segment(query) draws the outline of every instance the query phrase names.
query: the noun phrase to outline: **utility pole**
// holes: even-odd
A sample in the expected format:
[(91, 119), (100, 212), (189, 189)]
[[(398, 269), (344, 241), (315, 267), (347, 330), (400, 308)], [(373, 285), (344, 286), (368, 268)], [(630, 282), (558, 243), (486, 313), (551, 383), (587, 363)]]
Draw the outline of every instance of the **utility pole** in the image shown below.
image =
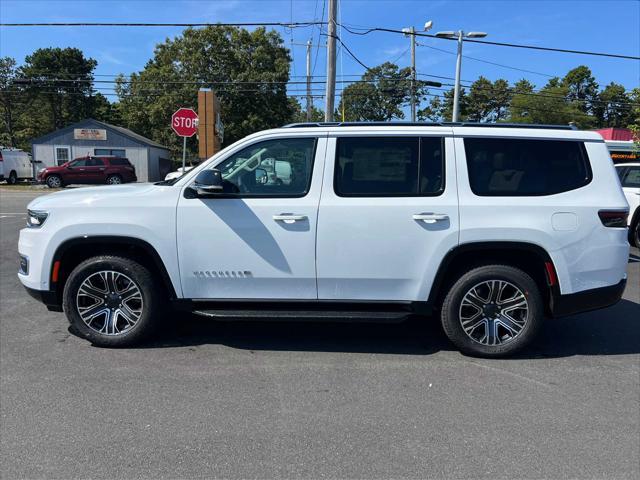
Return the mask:
[(455, 76), (454, 99), (452, 119), (452, 122), (459, 122), (459, 106), (460, 84), (461, 69), (462, 55), (462, 51), (464, 32), (461, 30), (458, 31), (457, 51), (456, 72)]
[(306, 109), (306, 121), (309, 122), (311, 121), (312, 107), (311, 82), (311, 53), (312, 43), (310, 38), (306, 45)]
[[(416, 95), (417, 79), (415, 47), (416, 49), (416, 30), (412, 25), (411, 27), (403, 28), (402, 30), (405, 35), (410, 37), (411, 44), (411, 75), (410, 96), (411, 118), (412, 123), (416, 121), (416, 106), (417, 102)], [(431, 29), (433, 25), (433, 21), (429, 20), (424, 24), (423, 31), (427, 31)]]
[(413, 26), (412, 26), (409, 33), (411, 42), (411, 121), (414, 122), (416, 121), (416, 76), (415, 53), (416, 42), (415, 37), (415, 30)]
[(436, 37), (442, 38), (457, 39), (457, 54), (454, 96), (452, 118), (452, 122), (459, 122), (459, 117), (460, 81), (461, 71), (462, 54), (463, 40), (466, 38), (483, 38), (487, 36), (487, 33), (483, 32), (470, 32), (465, 34), (462, 30), (456, 32), (452, 31), (445, 31), (436, 33)]
[(335, 85), (336, 79), (336, 36), (337, 0), (328, 0), (329, 7), (328, 12), (328, 39), (327, 62), (327, 77), (325, 103), (325, 122), (332, 122), (334, 118)]

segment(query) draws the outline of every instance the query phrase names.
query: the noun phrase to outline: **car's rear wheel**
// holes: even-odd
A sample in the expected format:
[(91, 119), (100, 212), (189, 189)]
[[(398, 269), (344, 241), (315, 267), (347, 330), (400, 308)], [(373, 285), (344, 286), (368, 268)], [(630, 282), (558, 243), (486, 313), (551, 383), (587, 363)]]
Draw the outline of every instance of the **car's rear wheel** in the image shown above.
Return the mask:
[(149, 335), (161, 316), (163, 299), (151, 273), (147, 268), (131, 259), (117, 256), (97, 256), (84, 261), (73, 270), (65, 285), (63, 296), (63, 307), (75, 333), (96, 345), (108, 347), (120, 347), (133, 345)]
[(51, 175), (46, 178), (46, 183), (49, 188), (58, 188), (62, 187), (62, 180), (60, 176), (56, 175)]
[(11, 171), (7, 180), (7, 183), (10, 185), (14, 185), (16, 184), (18, 179), (15, 171)]
[(106, 183), (110, 185), (117, 185), (122, 183), (122, 178), (118, 175), (109, 175), (106, 180)]
[(500, 357), (512, 354), (522, 349), (532, 341), (539, 329), (544, 317), (542, 299), (537, 283), (522, 270), (507, 265), (486, 265), (471, 270), (461, 276), (450, 288), (443, 303), (441, 315), (442, 326), (447, 336), (463, 353), (475, 356), (490, 357)]

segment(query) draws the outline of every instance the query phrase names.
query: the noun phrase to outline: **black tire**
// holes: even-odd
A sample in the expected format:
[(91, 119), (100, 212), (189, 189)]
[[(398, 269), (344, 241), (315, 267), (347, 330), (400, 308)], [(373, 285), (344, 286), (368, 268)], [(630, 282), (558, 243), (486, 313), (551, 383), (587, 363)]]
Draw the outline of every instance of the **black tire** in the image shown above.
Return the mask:
[(120, 175), (114, 174), (113, 175), (109, 175), (106, 180), (106, 183), (110, 185), (115, 185), (122, 184), (123, 182), (122, 178)]
[(640, 213), (635, 217), (637, 217), (633, 223), (629, 228), (629, 241), (630, 245), (640, 249)]
[[(544, 311), (541, 293), (535, 281), (522, 270), (507, 265), (486, 265), (471, 270), (459, 277), (449, 290), (442, 305), (441, 320), (444, 331), (451, 342), (467, 355), (490, 358), (509, 356), (522, 349), (534, 339), (540, 328), (544, 318)], [(507, 282), (511, 286), (505, 287), (514, 292), (516, 287), (526, 300), (528, 311), (525, 316), (523, 308), (513, 312), (513, 316), (518, 315), (520, 320), (525, 319), (520, 330), (513, 337), (498, 320), (495, 332), (497, 339), (496, 344), (488, 345), (481, 342), (484, 337), (473, 339), (471, 333), (479, 336), (487, 333), (488, 323), (478, 326), (484, 330), (474, 330), (468, 335), (463, 327), (461, 316), (470, 311), (472, 317), (475, 310), (482, 312), (477, 320), (471, 320), (466, 325), (468, 329), (473, 323), (478, 324), (485, 318), (499, 318), (503, 313), (499, 307), (496, 313), (492, 310), (503, 304), (499, 302), (491, 302), (485, 305), (486, 311), (468, 304), (462, 305), (464, 297), (476, 286), (486, 288), (484, 283), (493, 280)], [(495, 313), (496, 317), (489, 317)]]
[[(123, 347), (135, 345), (152, 334), (155, 326), (160, 323), (164, 309), (164, 299), (162, 295), (162, 290), (157, 284), (152, 273), (145, 267), (131, 259), (124, 257), (106, 255), (94, 257), (86, 260), (79, 264), (71, 273), (65, 285), (63, 295), (63, 308), (72, 327), (72, 331), (80, 337), (85, 338), (95, 345), (105, 347)], [(131, 326), (127, 326), (125, 318), (122, 313), (114, 314), (115, 310), (123, 311), (125, 309), (118, 309), (117, 304), (112, 305), (111, 314), (116, 320), (109, 325), (116, 324), (117, 331), (110, 334), (105, 331), (107, 321), (104, 315), (86, 323), (82, 319), (78, 303), (86, 298), (78, 295), (80, 288), (89, 277), (101, 278), (99, 272), (111, 271), (118, 273), (122, 277), (133, 282), (138, 289), (141, 297), (140, 306), (141, 312), (136, 322)], [(111, 301), (111, 297), (107, 300), (105, 295), (105, 301), (98, 300), (96, 304), (97, 308), (101, 306), (109, 308), (107, 301)], [(95, 308), (90, 304), (91, 309)]]
[(61, 188), (63, 185), (62, 178), (58, 175), (49, 175), (46, 179), (45, 181), (48, 187), (51, 188)]
[(14, 185), (16, 184), (18, 180), (16, 172), (12, 170), (9, 175), (7, 182), (10, 185)]

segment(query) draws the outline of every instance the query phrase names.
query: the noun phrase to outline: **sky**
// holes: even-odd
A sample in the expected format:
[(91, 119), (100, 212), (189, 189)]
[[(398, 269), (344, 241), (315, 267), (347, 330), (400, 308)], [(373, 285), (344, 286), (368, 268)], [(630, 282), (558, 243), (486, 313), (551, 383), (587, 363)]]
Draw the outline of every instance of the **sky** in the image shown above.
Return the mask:
[[(339, 23), (352, 27), (381, 27), (397, 29), (413, 26), (420, 32), (427, 20), (433, 21), (432, 33), (443, 30), (485, 31), (491, 41), (640, 56), (640, 0), (535, 0), (338, 0)], [(306, 22), (326, 18), (325, 0), (198, 0), (194, 1), (170, 0), (68, 0), (64, 1), (0, 0), (0, 21), (5, 22), (171, 22), (175, 23), (232, 22)], [(153, 54), (155, 45), (180, 34), (182, 27), (123, 28), (119, 27), (0, 27), (0, 56), (12, 56), (21, 64), (26, 56), (38, 48), (75, 46), (99, 62), (95, 75), (127, 74), (141, 70)], [(628, 89), (640, 86), (640, 61), (628, 60), (465, 43), (461, 79), (471, 82), (482, 75), (492, 80), (503, 78), (512, 83), (525, 77), (540, 89), (551, 76), (562, 76), (577, 65), (588, 65), (601, 87), (611, 82), (621, 83)], [(400, 34), (378, 32), (362, 36), (339, 30), (338, 35), (364, 64), (371, 67), (390, 60), (402, 67), (410, 65), (409, 39)], [(304, 45), (310, 38), (315, 46), (312, 53), (313, 75), (320, 81), (326, 73), (326, 38), (317, 26), (292, 29), (278, 27), (286, 46), (292, 49), (291, 77), (300, 82), (305, 74), (305, 49)], [(431, 38), (420, 38), (416, 53), (416, 70), (424, 80), (428, 75), (454, 77), (456, 42)], [(361, 75), (365, 70), (343, 50), (339, 50), (337, 60), (338, 81), (353, 79), (350, 75)], [(290, 93), (301, 93), (302, 85), (291, 85)], [(314, 93), (322, 94), (323, 85), (314, 85)], [(505, 66), (493, 65), (479, 60), (497, 63)]]

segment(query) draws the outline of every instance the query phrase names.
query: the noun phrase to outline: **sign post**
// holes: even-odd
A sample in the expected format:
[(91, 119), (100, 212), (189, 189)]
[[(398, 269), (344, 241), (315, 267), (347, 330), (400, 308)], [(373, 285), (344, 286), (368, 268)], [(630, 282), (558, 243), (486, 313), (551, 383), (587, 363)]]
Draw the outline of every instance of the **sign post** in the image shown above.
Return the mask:
[(171, 126), (175, 133), (183, 138), (183, 146), (182, 171), (184, 172), (186, 165), (186, 138), (192, 136), (197, 132), (198, 126), (198, 116), (194, 110), (189, 108), (180, 108), (172, 115)]

